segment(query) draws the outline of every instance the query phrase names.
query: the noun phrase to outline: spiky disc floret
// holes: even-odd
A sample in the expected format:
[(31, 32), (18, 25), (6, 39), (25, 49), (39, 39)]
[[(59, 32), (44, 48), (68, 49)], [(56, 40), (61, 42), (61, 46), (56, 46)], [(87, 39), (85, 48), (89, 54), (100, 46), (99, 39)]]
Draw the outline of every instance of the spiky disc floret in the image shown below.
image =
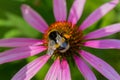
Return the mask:
[(48, 43), (49, 39), (48, 41), (49, 34), (53, 31), (57, 31), (64, 37), (65, 37), (70, 46), (68, 50), (66, 52), (62, 53), (58, 50), (56, 49), (53, 54), (53, 56), (58, 57), (58, 56), (62, 58), (65, 57), (72, 56), (72, 55), (77, 53), (78, 50), (80, 50), (80, 48), (83, 43), (82, 44), (83, 38), (83, 34), (81, 30), (79, 30), (77, 26), (72, 24), (73, 23), (67, 22), (56, 22), (51, 25), (50, 26), (48, 30), (46, 32), (44, 36), (45, 41), (45, 45), (48, 46)]

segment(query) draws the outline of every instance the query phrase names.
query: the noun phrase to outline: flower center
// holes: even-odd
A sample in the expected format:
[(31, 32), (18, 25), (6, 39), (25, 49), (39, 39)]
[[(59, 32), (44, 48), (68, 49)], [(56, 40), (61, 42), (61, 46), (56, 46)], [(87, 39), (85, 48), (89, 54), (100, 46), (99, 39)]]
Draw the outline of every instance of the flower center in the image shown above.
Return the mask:
[(79, 49), (80, 51), (80, 48), (82, 44), (83, 39), (83, 35), (81, 30), (79, 30), (77, 26), (72, 24), (73, 23), (65, 22), (56, 22), (51, 25), (50, 26), (44, 35), (45, 43), (46, 46), (48, 46), (48, 51), (47, 53), (51, 55), (54, 55), (55, 57), (59, 57), (58, 56), (63, 58), (64, 57), (70, 56), (76, 54)]

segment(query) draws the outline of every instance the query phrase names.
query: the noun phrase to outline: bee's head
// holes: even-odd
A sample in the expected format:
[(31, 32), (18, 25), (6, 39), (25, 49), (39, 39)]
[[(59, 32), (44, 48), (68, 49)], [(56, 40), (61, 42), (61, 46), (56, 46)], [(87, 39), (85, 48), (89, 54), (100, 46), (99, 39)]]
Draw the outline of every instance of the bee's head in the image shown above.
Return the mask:
[(49, 38), (49, 39), (54, 40), (56, 39), (58, 32), (56, 31), (52, 31), (51, 33), (50, 31)]

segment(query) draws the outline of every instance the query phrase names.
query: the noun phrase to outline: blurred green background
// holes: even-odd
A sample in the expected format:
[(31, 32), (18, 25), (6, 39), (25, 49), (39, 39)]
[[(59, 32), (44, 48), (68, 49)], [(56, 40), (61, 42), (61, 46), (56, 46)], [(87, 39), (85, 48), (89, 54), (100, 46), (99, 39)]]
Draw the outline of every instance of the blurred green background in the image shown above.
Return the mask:
[[(49, 25), (55, 21), (53, 13), (53, 9), (52, 0), (0, 0), (0, 39), (6, 38), (21, 37), (35, 38), (39, 39), (42, 38), (41, 33), (34, 29), (29, 25), (24, 20), (21, 14), (20, 6), (23, 4), (27, 4), (29, 5), (40, 14), (41, 14), (44, 19), (46, 20)], [(10, 80), (14, 74), (20, 70), (21, 68), (32, 60), (39, 56), (40, 55), (37, 55), (29, 58), (4, 64), (0, 65), (0, 80)], [(120, 74), (120, 50), (105, 50), (93, 49), (87, 48), (86, 50), (90, 52), (104, 60), (108, 63)], [(111, 24), (120, 22), (120, 5), (119, 5), (106, 15), (100, 20), (85, 31), (85, 33), (87, 33), (100, 28)], [(93, 11), (97, 8), (104, 3), (110, 1), (108, 0), (86, 0), (85, 8), (82, 16), (78, 23), (79, 26), (83, 20)], [(53, 61), (48, 61), (48, 63), (34, 76), (32, 80), (43, 80), (45, 76), (45, 75), (48, 70), (50, 66)], [(84, 80), (83, 76), (81, 74), (78, 70), (76, 66), (72, 65), (72, 62), (70, 65), (71, 70), (72, 80)], [(93, 70), (98, 79), (99, 80), (107, 80), (107, 79), (94, 69)], [(106, 37), (107, 38), (111, 38), (120, 39), (120, 33), (116, 33), (116, 34)], [(68, 13), (73, 2), (73, 0), (67, 0), (67, 7)], [(0, 48), (0, 52), (1, 52), (7, 49), (5, 48)]]

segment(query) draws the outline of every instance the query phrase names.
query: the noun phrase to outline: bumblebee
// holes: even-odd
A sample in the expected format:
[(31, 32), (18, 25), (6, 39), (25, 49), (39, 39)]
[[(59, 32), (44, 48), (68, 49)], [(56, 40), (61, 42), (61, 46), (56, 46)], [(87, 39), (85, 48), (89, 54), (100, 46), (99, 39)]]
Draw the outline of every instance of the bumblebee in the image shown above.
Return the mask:
[(53, 54), (55, 50), (58, 50), (62, 53), (66, 52), (69, 48), (70, 46), (66, 38), (64, 37), (66, 36), (64, 36), (57, 31), (51, 31), (48, 36), (48, 52), (47, 53), (51, 55)]

